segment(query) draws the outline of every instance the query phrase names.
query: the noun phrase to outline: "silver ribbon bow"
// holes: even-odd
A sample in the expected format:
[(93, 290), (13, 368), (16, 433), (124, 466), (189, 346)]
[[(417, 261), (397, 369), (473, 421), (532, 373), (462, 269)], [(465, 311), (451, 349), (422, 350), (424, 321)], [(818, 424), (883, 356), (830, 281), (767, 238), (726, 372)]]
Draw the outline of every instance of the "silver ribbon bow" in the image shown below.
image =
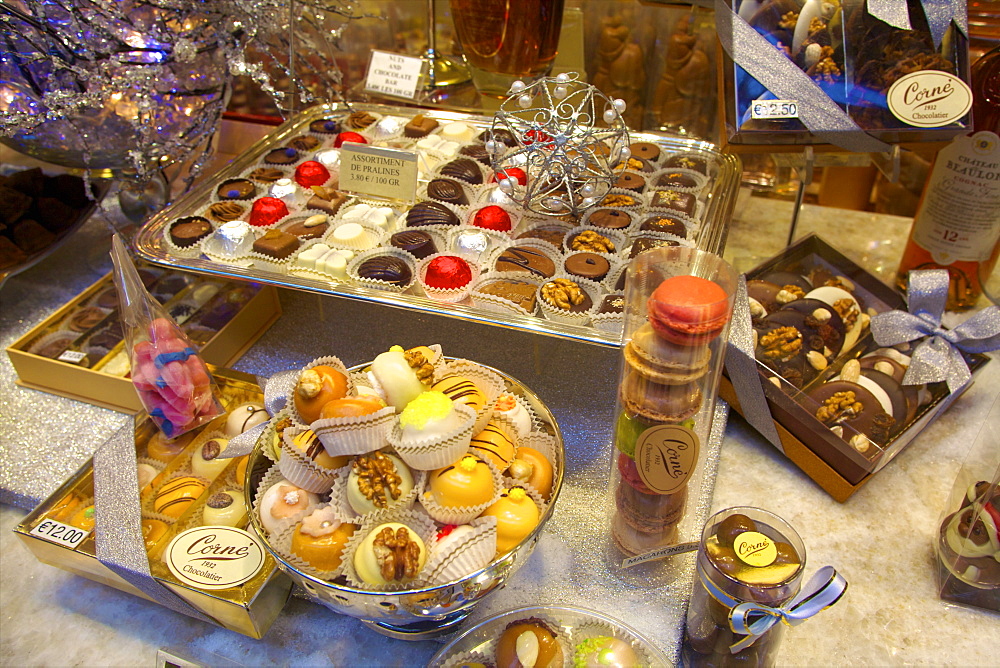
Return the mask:
[(742, 274), (738, 280), (728, 344), (729, 349), (725, 361), (727, 372), (739, 400), (742, 415), (757, 431), (782, 452), (784, 450), (768, 406), (755, 357), (753, 330), (745, 278)]
[[(967, 35), (967, 7), (966, 0), (921, 0), (921, 5), (929, 26), (935, 47), (939, 47), (949, 26), (953, 21), (962, 34)], [(871, 15), (894, 27), (904, 30), (912, 30), (907, 0), (868, 0), (868, 10)]]
[(945, 381), (950, 392), (954, 392), (970, 381), (971, 373), (961, 352), (982, 353), (1000, 349), (1000, 308), (993, 306), (985, 308), (954, 329), (948, 330), (941, 327), (941, 318), (948, 296), (949, 278), (947, 269), (911, 271), (909, 276), (908, 299), (909, 312), (896, 310), (880, 314), (872, 318), (871, 329), (876, 342), (881, 346), (888, 347), (926, 337), (913, 352), (910, 365), (903, 379), (903, 384), (912, 385)]
[[(270, 377), (257, 377), (257, 381), (264, 394), (264, 406), (267, 412), (272, 418), (286, 405), (288, 397), (294, 388), (299, 372), (298, 370), (287, 370), (276, 374)], [(267, 428), (268, 422), (264, 422), (230, 439), (224, 451), (220, 454), (218, 458), (236, 458), (250, 454), (263, 431)]]

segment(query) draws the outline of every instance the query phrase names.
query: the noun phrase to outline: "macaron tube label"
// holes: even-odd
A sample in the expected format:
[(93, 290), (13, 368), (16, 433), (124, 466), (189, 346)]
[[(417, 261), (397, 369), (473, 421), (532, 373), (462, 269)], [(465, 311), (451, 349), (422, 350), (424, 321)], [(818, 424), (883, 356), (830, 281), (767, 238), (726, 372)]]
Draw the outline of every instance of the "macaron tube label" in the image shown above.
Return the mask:
[(246, 582), (259, 572), (264, 563), (264, 552), (259, 542), (249, 533), (240, 529), (222, 526), (195, 527), (176, 536), (167, 549), (164, 559), (172, 574), (181, 582), (200, 589), (213, 590), (229, 588)]
[(698, 436), (691, 430), (681, 425), (659, 425), (646, 430), (638, 438), (634, 459), (642, 482), (651, 490), (659, 494), (672, 494), (682, 489), (690, 478), (698, 462), (699, 446)]

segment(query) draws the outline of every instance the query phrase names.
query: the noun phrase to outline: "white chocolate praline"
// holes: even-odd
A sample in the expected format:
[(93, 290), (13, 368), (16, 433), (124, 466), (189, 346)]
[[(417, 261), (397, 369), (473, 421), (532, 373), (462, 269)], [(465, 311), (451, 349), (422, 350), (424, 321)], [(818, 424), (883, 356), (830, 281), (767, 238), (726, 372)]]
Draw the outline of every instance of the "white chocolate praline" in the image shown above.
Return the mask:
[(450, 141), (461, 143), (469, 142), (476, 131), (466, 123), (460, 121), (456, 121), (444, 125), (441, 129), (440, 134), (443, 139)]
[(440, 135), (432, 134), (418, 141), (416, 147), (421, 150), (429, 150), (437, 152), (446, 158), (454, 157), (457, 153), (460, 147), (460, 143), (456, 141), (445, 138)]
[(390, 207), (376, 207), (363, 203), (358, 203), (348, 208), (342, 213), (341, 218), (342, 222), (366, 223), (381, 228), (386, 228), (389, 223), (395, 218), (395, 213)]
[(386, 505), (380, 506), (362, 492), (359, 485), (359, 475), (353, 467), (348, 477), (347, 488), (348, 501), (352, 509), (361, 516), (382, 508), (392, 507), (401, 498), (405, 496), (412, 490), (414, 483), (412, 473), (407, 465), (395, 455), (388, 453), (382, 453), (392, 462), (399, 480), (396, 484), (398, 493), (395, 499), (386, 485), (383, 494), (385, 498)]
[(140, 490), (147, 486), (158, 473), (157, 469), (148, 463), (137, 463), (137, 474), (138, 486)]
[(217, 493), (209, 498), (203, 509), (203, 524), (210, 526), (227, 526), (238, 527), (245, 523), (247, 512), (245, 498), (242, 492), (232, 489)]
[(365, 538), (358, 547), (353, 557), (354, 568), (361, 580), (371, 585), (382, 586), (389, 584), (390, 580), (383, 577), (379, 557), (375, 554), (374, 543), (383, 529), (389, 528), (395, 535), (401, 528), (406, 530), (408, 538), (418, 547), (416, 570), (413, 577), (404, 577), (393, 581), (398, 582), (405, 582), (412, 581), (423, 567), (427, 556), (426, 548), (420, 536), (412, 529), (403, 524), (397, 523), (387, 523), (375, 527)]
[(637, 665), (639, 660), (630, 644), (612, 636), (603, 636), (586, 639), (575, 647), (574, 666), (584, 666), (588, 668), (608, 666), (612, 668), (624, 668)]
[(331, 247), (324, 243), (317, 243), (310, 246), (298, 254), (294, 263), (294, 267), (313, 271), (317, 269), (317, 261), (330, 251)]
[(465, 419), (463, 415), (455, 410), (455, 402), (442, 392), (436, 391), (425, 391), (411, 401), (400, 415), (399, 420), (401, 435), (404, 441), (420, 441), (433, 440), (446, 437), (460, 429)]
[(253, 402), (249, 402), (239, 406), (232, 411), (228, 417), (226, 422), (225, 433), (228, 438), (231, 438), (247, 431), (255, 426), (267, 421), (270, 417), (263, 405)]
[[(495, 408), (495, 415), (499, 416), (510, 422), (515, 428), (519, 437), (523, 437), (531, 432), (531, 418), (524, 406), (517, 402), (513, 395), (505, 392), (501, 394), (496, 403)], [(510, 408), (501, 408), (512, 405)]]
[(400, 346), (393, 346), (390, 350), (379, 354), (373, 361), (371, 367), (371, 374), (382, 390), (387, 404), (393, 406), (397, 414), (402, 412), (407, 404), (428, 388), (420, 381), (415, 372), (404, 357), (403, 350)]
[(217, 437), (208, 440), (198, 448), (192, 456), (191, 465), (194, 474), (208, 480), (213, 481), (228, 465), (233, 460), (221, 457), (228, 444), (228, 438)]
[(285, 480), (281, 480), (266, 490), (262, 496), (259, 507), (260, 519), (264, 527), (269, 533), (273, 533), (281, 528), (281, 521), (289, 519), (305, 511), (311, 505), (319, 502), (319, 496), (315, 494), (302, 489)]
[(368, 230), (360, 224), (355, 222), (344, 222), (333, 230), (329, 238), (331, 242), (341, 246), (345, 246), (359, 250), (366, 250), (373, 247), (375, 242)]

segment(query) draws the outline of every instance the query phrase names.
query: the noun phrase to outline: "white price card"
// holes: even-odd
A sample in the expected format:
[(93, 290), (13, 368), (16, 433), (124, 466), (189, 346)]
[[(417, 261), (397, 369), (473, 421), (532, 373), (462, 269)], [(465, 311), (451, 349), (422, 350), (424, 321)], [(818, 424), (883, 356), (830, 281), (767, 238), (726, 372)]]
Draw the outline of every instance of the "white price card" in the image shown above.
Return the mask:
[(67, 362), (73, 364), (77, 364), (85, 358), (87, 357), (86, 353), (78, 351), (64, 351), (56, 360)]
[(372, 50), (365, 85), (366, 91), (414, 100), (423, 64), (421, 58), (413, 57), (387, 52)]
[(798, 108), (797, 101), (793, 100), (756, 100), (751, 105), (751, 119), (798, 119)]
[(44, 519), (30, 531), (31, 535), (59, 544), (71, 549), (75, 549), (79, 544), (90, 532), (50, 519)]

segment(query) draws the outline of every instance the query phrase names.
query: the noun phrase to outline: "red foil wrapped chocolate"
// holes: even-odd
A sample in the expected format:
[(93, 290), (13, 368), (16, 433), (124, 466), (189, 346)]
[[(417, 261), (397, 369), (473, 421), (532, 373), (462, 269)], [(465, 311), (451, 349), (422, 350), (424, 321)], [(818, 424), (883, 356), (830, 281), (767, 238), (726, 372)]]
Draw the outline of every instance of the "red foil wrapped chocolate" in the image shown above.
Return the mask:
[(330, 173), (324, 165), (316, 161), (305, 161), (296, 168), (294, 180), (301, 186), (307, 188), (322, 185), (330, 178)]
[(472, 220), (472, 224), (481, 228), (504, 232), (509, 232), (512, 228), (512, 222), (509, 213), (501, 207), (496, 205), (490, 205), (476, 212)]
[(520, 185), (525, 186), (527, 185), (527, 176), (523, 169), (512, 167), (497, 172), (490, 178), (490, 182), (497, 182), (505, 177), (517, 181)]
[(431, 288), (444, 289), (458, 289), (467, 285), (472, 279), (472, 271), (465, 259), (455, 256), (444, 255), (433, 258), (428, 264), (424, 276), (424, 283)]
[(288, 215), (289, 211), (285, 203), (280, 199), (272, 197), (261, 197), (253, 203), (248, 221), (252, 226), (263, 227), (274, 224), (283, 217)]
[(345, 143), (355, 143), (366, 144), (368, 143), (364, 136), (358, 133), (347, 131), (339, 133), (334, 143), (334, 147), (339, 148)]

